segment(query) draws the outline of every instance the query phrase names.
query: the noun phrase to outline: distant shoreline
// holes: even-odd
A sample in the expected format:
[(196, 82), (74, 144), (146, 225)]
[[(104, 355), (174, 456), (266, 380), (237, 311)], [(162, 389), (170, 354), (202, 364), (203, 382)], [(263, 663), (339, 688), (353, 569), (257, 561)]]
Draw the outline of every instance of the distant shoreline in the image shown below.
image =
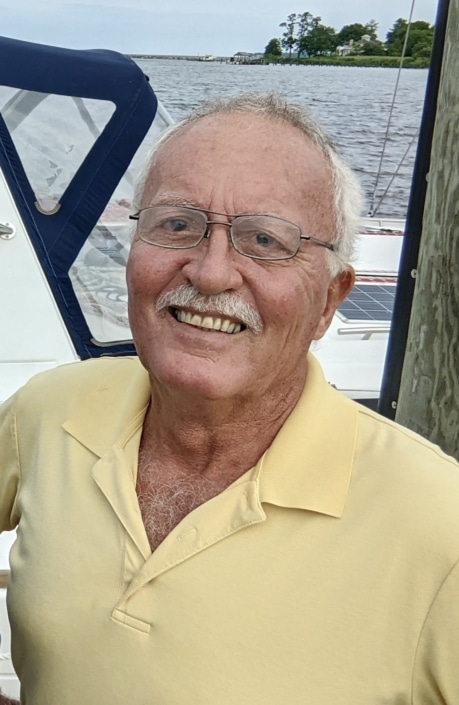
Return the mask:
[[(236, 66), (248, 65), (255, 66), (276, 65), (283, 66), (287, 65), (310, 66), (362, 67), (369, 68), (400, 68), (400, 57), (386, 56), (375, 56), (349, 55), (344, 57), (332, 56), (320, 56), (298, 59), (290, 59), (284, 58), (276, 60), (272, 57), (243, 58), (236, 56), (221, 56), (179, 55), (128, 54), (132, 59), (149, 60), (157, 59), (166, 60), (194, 61), (203, 63), (222, 64), (228, 64)], [(430, 64), (429, 59), (412, 59), (412, 57), (405, 57), (402, 68), (413, 68), (428, 69)]]
[(216, 57), (210, 61), (205, 59), (204, 56), (198, 55), (163, 55), (141, 54), (129, 54), (130, 58), (137, 59), (159, 59), (182, 60), (186, 60), (219, 63), (229, 61), (234, 57)]

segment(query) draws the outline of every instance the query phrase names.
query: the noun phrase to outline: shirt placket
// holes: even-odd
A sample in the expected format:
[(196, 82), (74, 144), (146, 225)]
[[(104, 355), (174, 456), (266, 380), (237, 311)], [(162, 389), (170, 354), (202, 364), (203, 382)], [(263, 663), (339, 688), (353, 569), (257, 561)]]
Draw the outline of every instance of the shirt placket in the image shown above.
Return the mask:
[[(111, 617), (126, 624), (134, 621), (137, 628), (147, 631), (148, 618), (145, 614), (145, 629), (142, 628), (142, 620), (138, 619), (135, 595), (153, 582), (156, 578), (239, 531), (265, 520), (265, 514), (260, 502), (257, 479), (242, 480), (194, 510), (179, 523), (153, 553), (151, 552), (135, 492), (135, 473), (129, 471), (129, 461), (123, 448), (113, 447), (93, 468), (93, 478), (106, 498), (127, 533), (124, 566), (124, 590), (113, 610)], [(131, 611), (137, 613), (135, 619)]]

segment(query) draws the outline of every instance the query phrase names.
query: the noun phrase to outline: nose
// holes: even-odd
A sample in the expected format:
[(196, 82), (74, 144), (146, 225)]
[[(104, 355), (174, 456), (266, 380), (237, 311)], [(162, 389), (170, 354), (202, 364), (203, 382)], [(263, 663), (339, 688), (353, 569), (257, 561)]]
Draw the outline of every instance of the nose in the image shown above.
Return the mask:
[(236, 252), (231, 243), (229, 229), (230, 223), (210, 222), (204, 240), (196, 247), (189, 251), (190, 255), (182, 270), (187, 279), (202, 293), (208, 295), (219, 293), (223, 291), (239, 289), (243, 282), (243, 278), (239, 268), (241, 256)]

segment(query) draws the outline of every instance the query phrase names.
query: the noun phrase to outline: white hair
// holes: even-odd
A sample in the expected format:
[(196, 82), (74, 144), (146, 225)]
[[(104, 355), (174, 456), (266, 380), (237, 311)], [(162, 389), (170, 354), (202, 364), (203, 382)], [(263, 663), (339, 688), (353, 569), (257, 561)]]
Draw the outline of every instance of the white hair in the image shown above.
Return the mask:
[(348, 269), (353, 260), (359, 218), (361, 214), (363, 202), (361, 187), (355, 175), (339, 154), (336, 146), (304, 107), (298, 104), (288, 102), (275, 93), (246, 93), (210, 102), (197, 109), (182, 121), (174, 125), (162, 134), (142, 166), (139, 173), (134, 198), (135, 207), (139, 208), (148, 177), (155, 157), (161, 148), (183, 129), (203, 118), (221, 114), (228, 114), (241, 112), (261, 115), (269, 119), (283, 122), (301, 131), (307, 139), (319, 148), (328, 163), (331, 171), (333, 188), (334, 226), (334, 235), (332, 239), (334, 251), (327, 251), (328, 265), (331, 275), (335, 276), (342, 271)]

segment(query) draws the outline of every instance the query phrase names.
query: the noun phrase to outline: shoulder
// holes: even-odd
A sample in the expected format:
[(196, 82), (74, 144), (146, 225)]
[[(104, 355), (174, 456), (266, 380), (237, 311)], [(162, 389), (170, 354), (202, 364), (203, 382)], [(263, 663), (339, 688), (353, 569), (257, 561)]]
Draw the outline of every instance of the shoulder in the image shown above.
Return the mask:
[(448, 558), (442, 569), (459, 558), (459, 464), (437, 446), (413, 432), (362, 407), (358, 412), (358, 428), (350, 497), (354, 493), (361, 501), (360, 507), (366, 512), (371, 512), (385, 535), (392, 534), (398, 542), (408, 542), (413, 550), (417, 545), (425, 559), (429, 553), (432, 559)]
[(23, 388), (28, 392), (32, 392), (45, 386), (48, 388), (55, 386), (59, 388), (62, 383), (70, 384), (78, 386), (82, 384), (91, 386), (98, 383), (102, 380), (115, 374), (132, 371), (140, 365), (137, 357), (103, 357), (95, 359), (90, 359), (83, 361), (64, 364), (36, 375), (29, 380)]
[(6, 404), (15, 408), (17, 414), (29, 416), (35, 413), (42, 414), (58, 411), (68, 414), (94, 391), (108, 387), (121, 391), (128, 387), (133, 378), (144, 372), (137, 357), (109, 358), (106, 357), (63, 365), (32, 377)]
[(423, 467), (437, 466), (448, 468), (447, 472), (452, 471), (459, 476), (459, 465), (455, 459), (443, 452), (439, 446), (434, 444), (416, 433), (358, 404), (359, 429), (357, 450), (365, 456), (373, 456), (377, 453), (383, 458), (388, 470), (390, 461), (397, 461), (408, 471), (413, 468), (419, 473)]

